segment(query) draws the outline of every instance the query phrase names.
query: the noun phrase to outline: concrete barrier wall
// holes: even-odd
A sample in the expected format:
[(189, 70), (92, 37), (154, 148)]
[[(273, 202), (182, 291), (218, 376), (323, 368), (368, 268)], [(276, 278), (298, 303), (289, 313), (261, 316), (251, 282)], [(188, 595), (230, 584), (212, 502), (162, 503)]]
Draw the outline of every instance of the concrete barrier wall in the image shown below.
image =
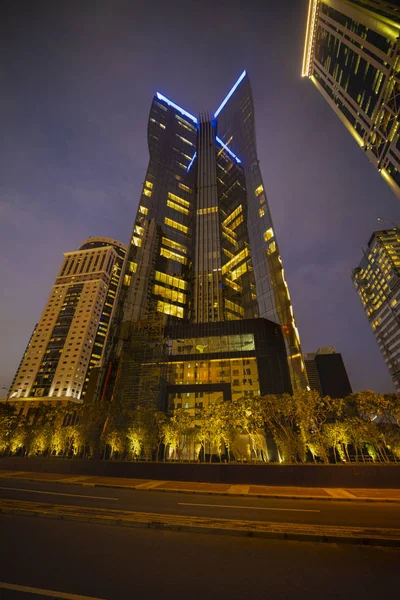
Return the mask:
[(2, 457), (0, 461), (0, 469), (24, 471), (50, 472), (75, 475), (89, 475), (182, 481), (238, 484), (317, 487), (388, 488), (400, 488), (400, 464), (380, 465), (369, 464), (363, 465), (275, 465), (201, 464), (179, 463), (153, 463), (49, 458), (31, 457), (27, 458), (13, 457)]

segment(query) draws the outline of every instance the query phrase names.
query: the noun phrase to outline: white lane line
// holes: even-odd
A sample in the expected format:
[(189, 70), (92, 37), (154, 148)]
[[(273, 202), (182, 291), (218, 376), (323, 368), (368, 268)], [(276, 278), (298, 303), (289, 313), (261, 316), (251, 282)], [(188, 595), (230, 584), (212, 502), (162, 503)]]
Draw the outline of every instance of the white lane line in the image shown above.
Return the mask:
[(243, 506), (231, 505), (209, 504), (191, 503), (187, 503), (181, 502), (183, 503), (178, 503), (179, 505), (192, 506), (208, 507), (221, 508), (234, 508), (238, 509), (259, 510), (277, 511), (298, 512), (315, 512), (319, 513), (321, 510), (313, 509), (293, 509), (283, 508), (261, 507)]
[(98, 496), (82, 495), (76, 494), (60, 493), (45, 491), (31, 489), (17, 488), (0, 486), (0, 490), (4, 489), (5, 490), (17, 491), (37, 493), (40, 494), (53, 495), (66, 496), (84, 498), (95, 499), (112, 500), (117, 501), (120, 499), (113, 497), (106, 497)]
[(28, 593), (33, 593), (38, 595), (47, 596), (53, 598), (61, 599), (66, 600), (105, 600), (105, 599), (74, 594), (54, 591), (31, 587), (8, 583), (0, 582), (0, 589), (6, 589), (14, 591), (18, 591)]

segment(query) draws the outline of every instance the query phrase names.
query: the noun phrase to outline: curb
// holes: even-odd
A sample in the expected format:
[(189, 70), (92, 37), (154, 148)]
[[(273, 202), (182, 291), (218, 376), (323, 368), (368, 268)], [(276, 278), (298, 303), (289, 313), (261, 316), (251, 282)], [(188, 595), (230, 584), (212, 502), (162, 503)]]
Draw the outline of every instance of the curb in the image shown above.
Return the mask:
[(233, 497), (274, 499), (327, 501), (340, 502), (355, 502), (378, 503), (400, 503), (400, 498), (393, 498), (349, 497), (320, 496), (306, 495), (308, 496), (276, 494), (234, 493), (209, 490), (199, 490), (175, 488), (143, 488), (136, 486), (127, 486), (115, 484), (101, 483), (92, 483), (89, 481), (68, 481), (68, 479), (52, 480), (39, 479), (34, 477), (26, 477), (20, 478), (11, 476), (9, 477), (0, 475), (0, 480), (27, 481), (50, 484), (54, 483), (59, 484), (66, 484), (87, 487), (118, 489), (130, 490), (144, 492), (174, 493), (200, 495)]
[(400, 529), (371, 529), (338, 527), (318, 525), (302, 525), (286, 523), (244, 521), (224, 519), (211, 519), (200, 517), (182, 517), (174, 515), (130, 512), (123, 516), (117, 511), (106, 511), (106, 509), (85, 509), (85, 512), (74, 512), (67, 510), (71, 507), (49, 504), (47, 509), (35, 503), (18, 501), (21, 505), (13, 506), (13, 501), (8, 501), (8, 505), (0, 507), (0, 514), (11, 515), (19, 515), (60, 520), (91, 523), (95, 524), (191, 533), (202, 533), (233, 536), (306, 542), (317, 542), (392, 547), (400, 547)]
[[(375, 502), (392, 503), (400, 503), (400, 499), (386, 498), (379, 499), (377, 498), (357, 497), (351, 498), (327, 496), (304, 496), (268, 494), (254, 494), (250, 493), (246, 494), (213, 491), (195, 490), (188, 489), (186, 490), (169, 488), (167, 489), (161, 489), (153, 488), (145, 489), (137, 487), (129, 487), (112, 484), (94, 484), (77, 482), (75, 483), (84, 486), (111, 488), (132, 490), (144, 492), (162, 492), (166, 493), (170, 492), (174, 493), (208, 495), (214, 495), (231, 497), (258, 498), (286, 499), (291, 500), (309, 500), (343, 502), (367, 502), (371, 503)], [(56, 483), (64, 483), (60, 481)]]

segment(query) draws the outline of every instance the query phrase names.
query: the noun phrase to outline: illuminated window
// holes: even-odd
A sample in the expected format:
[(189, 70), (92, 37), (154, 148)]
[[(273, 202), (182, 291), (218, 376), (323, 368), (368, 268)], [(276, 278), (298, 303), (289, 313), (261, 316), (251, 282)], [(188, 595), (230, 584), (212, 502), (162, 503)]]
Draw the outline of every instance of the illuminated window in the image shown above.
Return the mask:
[(186, 200), (170, 192), (168, 194), (168, 198), (188, 208), (190, 208), (190, 203)]
[(138, 225), (135, 225), (134, 229), (135, 233), (141, 236), (143, 236), (144, 232), (144, 228)]
[(260, 185), (255, 191), (256, 196), (259, 196), (264, 190), (263, 185)]
[(164, 237), (162, 239), (162, 244), (169, 247), (179, 251), (185, 254), (187, 254), (188, 250), (187, 249), (184, 245), (177, 242)]
[(182, 126), (187, 130), (196, 132), (196, 127), (194, 126), (190, 123), (185, 120), (181, 117), (179, 115), (175, 114), (175, 117)]
[(183, 318), (184, 316), (184, 311), (183, 307), (178, 306), (165, 302), (161, 301), (157, 301), (157, 311), (168, 315), (175, 316), (179, 318)]
[(233, 254), (228, 250), (226, 248), (222, 248), (223, 252), (229, 259), (234, 258), (234, 254)]
[(151, 197), (152, 195), (152, 191), (148, 189), (144, 188), (146, 189), (143, 189), (143, 194), (146, 196)]
[(160, 295), (174, 302), (178, 302), (184, 304), (186, 301), (186, 295), (181, 292), (174, 290), (155, 284), (153, 288), (153, 293), (156, 295)]
[(132, 238), (132, 242), (135, 246), (140, 247), (141, 247), (142, 243), (142, 239), (138, 237), (134, 236)]
[(187, 193), (191, 193), (191, 189), (187, 186), (181, 183), (179, 183), (178, 186), (180, 188), (183, 190), (189, 192)]
[(239, 205), (222, 223), (223, 226), (226, 226), (232, 221), (241, 213), (242, 209), (242, 205)]
[(154, 188), (153, 187), (153, 183), (150, 182), (146, 180), (145, 182), (145, 186), (150, 189)]
[(200, 215), (208, 214), (212, 213), (216, 213), (218, 212), (218, 208), (217, 206), (213, 206), (213, 207), (202, 208), (197, 210), (197, 214)]
[(271, 239), (274, 235), (273, 228), (269, 228), (264, 234), (264, 240), (267, 241)]
[(244, 218), (242, 213), (230, 226), (230, 229), (233, 230), (237, 228), (242, 222), (243, 222)]
[(173, 209), (186, 215), (189, 215), (189, 210), (186, 208), (175, 203), (170, 200), (167, 200), (167, 206)]
[(242, 293), (243, 289), (242, 286), (241, 286), (233, 281), (230, 280), (226, 278), (224, 283), (239, 293)]
[(262, 217), (265, 215), (265, 210), (263, 207), (259, 209), (259, 216)]
[(393, 307), (396, 306), (397, 302), (397, 299), (393, 299), (391, 303), (392, 308)]
[(230, 242), (236, 249), (238, 246), (238, 244), (234, 237), (230, 235), (225, 231), (223, 229), (222, 234), (222, 236)]
[(187, 262), (187, 258), (180, 255), (168, 249), (162, 247), (160, 250), (160, 255), (172, 260), (174, 260), (182, 264), (186, 265), (188, 261)]
[(232, 311), (238, 313), (242, 316), (244, 316), (244, 308), (239, 305), (229, 300), (225, 299), (225, 307)]
[(172, 287), (174, 287), (178, 288), (182, 290), (187, 290), (187, 285), (188, 285), (186, 281), (180, 278), (171, 276), (159, 271), (155, 271), (155, 279), (168, 285)]
[(195, 144), (191, 142), (185, 138), (178, 134), (175, 135), (181, 140), (188, 145), (193, 146), (191, 147), (195, 147)]
[(188, 227), (181, 224), (173, 220), (166, 217), (164, 219), (164, 223), (169, 226), (185, 233), (188, 233), (189, 229)]
[(249, 256), (249, 252), (248, 248), (245, 248), (241, 251), (233, 258), (224, 265), (222, 267), (222, 274), (226, 273), (226, 272), (234, 267), (238, 264), (243, 260)]
[(131, 276), (127, 274), (124, 277), (124, 285), (129, 286), (131, 282)]
[(231, 272), (231, 279), (234, 281), (243, 275), (248, 270), (247, 267), (247, 263), (245, 262), (236, 269), (235, 270)]
[(267, 251), (268, 254), (272, 254), (272, 253), (276, 252), (277, 248), (276, 249), (276, 244), (274, 241), (270, 243), (268, 248)]
[(141, 214), (146, 215), (148, 214), (148, 208), (141, 205), (139, 205), (139, 209), (138, 209)]

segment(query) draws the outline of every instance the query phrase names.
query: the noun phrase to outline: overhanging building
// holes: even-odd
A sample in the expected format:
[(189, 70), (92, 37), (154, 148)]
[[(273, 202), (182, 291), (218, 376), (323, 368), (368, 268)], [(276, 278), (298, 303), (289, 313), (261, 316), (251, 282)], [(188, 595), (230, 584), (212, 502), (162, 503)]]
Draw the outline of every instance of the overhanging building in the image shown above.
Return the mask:
[(400, 72), (399, 68), (400, 52), (400, 3), (395, 1), (377, 0), (310, 0), (303, 61), (302, 76), (310, 79), (366, 154), (371, 163), (376, 167), (394, 192), (400, 199), (400, 132), (399, 127), (400, 95)]
[[(123, 303), (119, 340), (120, 364), (118, 371), (120, 378), (125, 377), (125, 384), (120, 381), (117, 386), (123, 396), (123, 389), (138, 389), (140, 381), (131, 374), (143, 368), (144, 363), (162, 363), (160, 322), (178, 326), (224, 323), (246, 320), (263, 319), (273, 323), (285, 341), (291, 384), (294, 389), (306, 387), (306, 374), (290, 297), (257, 156), (253, 100), (248, 77), (245, 70), (213, 115), (202, 113), (198, 118), (158, 92), (153, 98), (148, 123), (148, 144), (150, 157), (136, 217), (128, 255), (126, 275), (131, 283)], [(150, 345), (142, 342), (145, 329), (154, 342)], [(114, 381), (109, 362), (106, 368), (109, 385)], [(153, 357), (148, 347), (158, 348)], [(202, 337), (201, 333), (192, 333), (190, 337)], [(255, 386), (253, 391), (260, 394), (260, 387)]]
[(358, 267), (353, 270), (352, 279), (378, 343), (382, 354), (391, 376), (396, 391), (400, 394), (400, 239), (400, 231), (395, 228), (390, 230), (377, 231), (371, 237)]

